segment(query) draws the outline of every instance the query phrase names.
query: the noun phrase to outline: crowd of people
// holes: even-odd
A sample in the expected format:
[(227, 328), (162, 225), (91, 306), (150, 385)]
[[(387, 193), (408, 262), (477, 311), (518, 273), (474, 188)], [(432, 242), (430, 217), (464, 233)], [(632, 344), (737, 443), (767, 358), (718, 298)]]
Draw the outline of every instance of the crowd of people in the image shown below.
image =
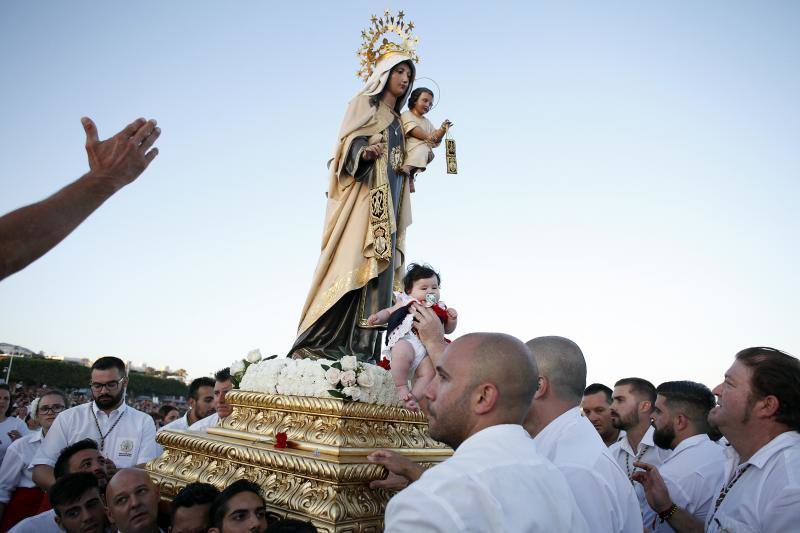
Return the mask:
[[(396, 491), (385, 512), (385, 531), (751, 531), (778, 532), (791, 530), (800, 518), (800, 361), (773, 348), (750, 348), (739, 352), (714, 391), (693, 381), (670, 381), (655, 386), (642, 377), (622, 377), (611, 388), (601, 384), (586, 385), (586, 361), (578, 345), (563, 337), (538, 337), (526, 343), (500, 333), (469, 333), (449, 345), (443, 342), (441, 322), (431, 310), (420, 306), (412, 309), (422, 339), (438, 373), (419, 400), (428, 420), (430, 435), (453, 448), (454, 456), (427, 470), (400, 453), (376, 449), (367, 459), (386, 468), (387, 477), (372, 481), (371, 488)], [(89, 402), (73, 404), (74, 394), (43, 388), (27, 408), (40, 427), (33, 431), (11, 413), (11, 389), (0, 385), (0, 408), (6, 413), (0, 424), (12, 443), (4, 448), (0, 473), (0, 531), (24, 532), (117, 530), (123, 532), (190, 531), (315, 531), (310, 523), (283, 519), (270, 524), (260, 487), (241, 479), (221, 489), (202, 483), (189, 484), (173, 499), (170, 509), (159, 508), (159, 492), (142, 466), (164, 452), (154, 439), (160, 429), (205, 430), (233, 412), (225, 397), (233, 387), (229, 368), (193, 381), (187, 390), (188, 410), (168, 423), (159, 429), (150, 414), (133, 408), (126, 401), (127, 374), (123, 361), (105, 356), (92, 364)]]
[[(385, 511), (385, 531), (567, 531), (636, 532), (647, 531), (792, 532), (800, 520), (800, 361), (773, 348), (757, 347), (740, 350), (714, 390), (693, 381), (672, 381), (655, 385), (643, 377), (620, 376), (612, 388), (601, 384), (586, 385), (586, 361), (577, 343), (562, 337), (538, 337), (527, 343), (500, 333), (472, 333), (445, 344), (441, 321), (430, 307), (411, 305), (414, 327), (436, 373), (417, 401), (427, 417), (430, 435), (455, 450), (450, 458), (428, 469), (391, 450), (375, 450), (367, 459), (386, 468), (387, 476), (369, 483), (374, 490), (396, 490)], [(234, 387), (228, 369), (190, 383), (187, 410), (183, 415), (175, 406), (164, 406), (151, 416), (152, 405), (131, 406), (125, 401), (128, 377), (123, 361), (106, 356), (93, 362), (88, 396), (46, 388), (20, 390), (0, 387), (0, 532), (157, 532), (316, 531), (312, 524), (284, 519), (270, 524), (261, 487), (242, 479), (221, 488), (194, 482), (180, 490), (167, 512), (159, 512), (159, 491), (142, 466), (164, 452), (156, 441), (158, 427), (202, 432), (233, 412), (225, 396)], [(153, 144), (161, 132), (153, 120), (138, 119), (109, 139), (100, 142), (94, 122), (84, 118), (90, 172), (47, 199), (0, 217), (0, 279), (15, 273), (50, 250), (119, 189), (135, 180), (158, 154)]]

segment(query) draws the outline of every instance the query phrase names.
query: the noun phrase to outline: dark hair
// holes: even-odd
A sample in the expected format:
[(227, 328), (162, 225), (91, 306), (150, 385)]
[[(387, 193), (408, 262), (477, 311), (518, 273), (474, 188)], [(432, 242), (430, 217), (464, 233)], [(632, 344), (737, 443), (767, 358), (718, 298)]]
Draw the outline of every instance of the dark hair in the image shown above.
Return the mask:
[(221, 528), (226, 511), (226, 506), (228, 501), (234, 496), (243, 492), (250, 492), (256, 494), (261, 500), (263, 505), (267, 505), (261, 493), (260, 485), (245, 479), (241, 479), (236, 481), (224, 489), (215, 499), (211, 507), (210, 514), (210, 527)]
[(433, 99), (434, 94), (431, 90), (425, 87), (414, 88), (409, 97), (408, 104), (408, 109), (413, 109), (420, 96), (424, 93), (429, 93)]
[(779, 407), (775, 414), (775, 421), (784, 424), (794, 431), (800, 431), (800, 360), (783, 351), (768, 347), (751, 347), (736, 353), (736, 359), (749, 368), (752, 373), (750, 386), (756, 399), (760, 399), (770, 395), (774, 396), (778, 399)]
[(78, 473), (68, 474), (58, 479), (50, 488), (47, 492), (50, 504), (58, 517), (62, 516), (57, 506), (62, 506), (70, 504), (77, 501), (89, 490), (93, 488), (98, 490), (99, 497), (99, 486), (97, 478), (93, 474), (86, 472), (76, 472)]
[[(190, 383), (188, 393), (188, 397), (197, 400), (199, 393), (199, 389), (202, 387), (209, 387), (213, 388), (215, 384), (214, 380), (208, 377), (201, 377), (197, 378)], [(228, 371), (229, 374), (229, 368)]]
[(92, 365), (90, 370), (108, 370), (113, 368), (117, 369), (122, 377), (126, 377), (126, 367), (124, 362), (120, 358), (109, 356), (98, 358)]
[(68, 465), (69, 461), (73, 455), (81, 451), (89, 449), (98, 450), (98, 445), (92, 438), (85, 438), (74, 443), (62, 449), (58, 457), (54, 466), (54, 477), (58, 479), (70, 473), (69, 472)]
[(422, 265), (415, 263), (410, 263), (407, 268), (406, 273), (403, 279), (405, 293), (409, 294), (413, 287), (413, 285), (417, 280), (430, 278), (435, 276), (437, 279), (437, 283), (441, 283), (440, 274), (433, 270), (431, 266), (426, 264)]
[(170, 510), (171, 522), (174, 522), (175, 514), (178, 508), (184, 507), (189, 508), (199, 505), (212, 504), (220, 493), (216, 487), (207, 483), (195, 482), (188, 484), (179, 491), (170, 504)]
[(613, 393), (612, 389), (605, 385), (600, 383), (593, 383), (588, 386), (584, 389), (583, 396), (592, 395), (598, 393), (604, 393), (606, 397), (606, 400), (609, 405), (612, 403), (612, 397)]
[(41, 403), (41, 399), (49, 395), (57, 395), (61, 397), (64, 403), (66, 409), (70, 408), (71, 402), (68, 396), (64, 392), (59, 389), (54, 388), (52, 389), (48, 389), (39, 396), (39, 402), (37, 405), (37, 413), (30, 413), (35, 416), (38, 415), (38, 410)]
[(690, 381), (673, 381), (660, 384), (656, 390), (657, 394), (664, 397), (668, 406), (672, 409), (680, 409), (700, 433), (708, 433), (709, 429), (707, 417), (709, 412), (716, 404), (715, 397), (708, 387), (702, 384)]
[[(394, 65), (390, 70), (386, 83), (380, 92), (374, 95), (369, 98), (370, 105), (374, 107), (378, 107), (383, 95), (387, 88), (391, 74), (397, 67), (404, 64), (408, 65), (412, 75), (409, 81), (409, 89), (413, 83), (413, 78), (414, 68), (412, 63), (410, 60), (406, 60)], [(399, 112), (401, 108), (402, 97), (397, 100), (395, 107), (395, 111)]]
[(297, 519), (283, 518), (268, 526), (265, 533), (317, 533), (317, 529), (311, 522), (298, 520)]
[(229, 366), (220, 370), (215, 373), (214, 377), (217, 382), (222, 382), (227, 381), (232, 379)]
[(13, 398), (11, 391), (11, 390), (8, 384), (2, 383), (4, 384), (0, 384), (0, 390), (5, 390), (9, 392), (9, 405), (5, 414), (6, 417), (10, 417), (14, 403)]
[(616, 382), (614, 386), (630, 386), (632, 393), (638, 397), (640, 401), (650, 401), (652, 406), (654, 406), (656, 398), (656, 390), (654, 385), (650, 382), (642, 378), (631, 377), (622, 379)]
[(162, 405), (158, 410), (158, 414), (161, 418), (163, 420), (169, 413), (173, 411), (177, 411), (180, 412), (177, 407), (171, 405), (165, 404), (167, 405)]

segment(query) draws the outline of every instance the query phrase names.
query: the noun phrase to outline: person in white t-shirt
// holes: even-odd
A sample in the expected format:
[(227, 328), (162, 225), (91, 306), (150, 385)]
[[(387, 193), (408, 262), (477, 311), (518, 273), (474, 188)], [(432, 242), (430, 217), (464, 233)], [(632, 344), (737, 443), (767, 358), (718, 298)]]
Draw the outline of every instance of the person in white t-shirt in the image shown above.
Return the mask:
[(655, 508), (669, 508), (670, 523), (677, 530), (705, 530), (709, 532), (745, 532), (754, 531), (773, 532), (796, 531), (800, 522), (800, 408), (800, 360), (786, 353), (769, 347), (755, 347), (740, 351), (725, 375), (725, 380), (712, 391), (717, 397), (717, 404), (709, 414), (709, 422), (718, 428), (731, 444), (725, 450), (726, 461), (723, 481), (713, 494), (714, 502), (705, 525), (684, 509), (673, 504), (671, 493), (656, 469), (648, 469), (643, 479), (653, 497)]
[[(460, 337), (446, 348), (436, 364), (437, 375), (429, 386), (421, 403), (428, 418), (430, 436), (454, 448), (453, 456), (421, 474), (419, 478), (391, 499), (385, 512), (385, 532), (390, 533), (414, 531), (438, 532), (465, 531), (497, 532), (514, 531), (588, 531), (588, 527), (562, 474), (553, 464), (538, 453), (532, 439), (521, 425), (535, 391), (538, 375), (532, 356), (523, 343), (511, 336), (494, 333), (474, 333)], [(371, 461), (392, 468), (398, 455), (379, 450), (370, 456)]]
[(28, 434), (29, 430), (25, 422), (14, 416), (10, 416), (12, 402), (10, 389), (7, 384), (0, 384), (0, 461), (1, 463), (6, 451), (12, 442)]
[(189, 408), (185, 415), (163, 426), (159, 431), (167, 429), (174, 430), (186, 430), (192, 425), (209, 416), (215, 413), (214, 399), (215, 401), (214, 390), (215, 381), (208, 377), (200, 377), (192, 381), (189, 386), (187, 395)]
[[(674, 531), (670, 524), (672, 505), (679, 506), (697, 518), (700, 522), (704, 522), (712, 509), (717, 489), (721, 484), (724, 474), (724, 450), (709, 438), (708, 413), (716, 403), (713, 393), (704, 385), (689, 381), (674, 381), (662, 383), (657, 389), (657, 396), (652, 421), (654, 427), (653, 440), (659, 448), (673, 450), (658, 469), (668, 488), (672, 500), (670, 504), (662, 507), (656, 504), (648, 485), (644, 485), (648, 503), (643, 513), (643, 523), (646, 530), (664, 533)], [(637, 481), (645, 479), (648, 474), (640, 471), (633, 474), (633, 479)]]
[[(658, 467), (671, 452), (661, 449), (654, 445), (653, 436), (654, 429), (650, 422), (656, 398), (655, 387), (650, 381), (636, 377), (620, 379), (615, 384), (611, 407), (612, 425), (626, 432), (626, 437), (611, 446), (609, 450), (630, 479), (637, 469), (633, 463), (640, 461)], [(639, 485), (634, 485), (642, 512), (647, 504), (643, 488)]]
[(53, 466), (60, 451), (67, 446), (85, 438), (91, 438), (98, 444), (100, 453), (120, 468), (144, 464), (160, 455), (162, 450), (155, 440), (156, 428), (150, 415), (128, 406), (125, 402), (126, 388), (128, 380), (124, 363), (116, 357), (101, 357), (91, 367), (90, 387), (94, 401), (68, 409), (57, 418), (44, 440), (40, 449), (32, 461), (34, 483), (46, 490), (54, 483)]
[(230, 372), (230, 368), (226, 367), (215, 374), (214, 393), (214, 400), (213, 405), (216, 412), (200, 420), (188, 427), (189, 431), (195, 431), (206, 432), (208, 428), (219, 424), (220, 420), (225, 418), (230, 415), (233, 409), (231, 405), (226, 401), (226, 396), (229, 391), (233, 389), (233, 383)]
[(642, 531), (641, 515), (638, 500), (633, 487), (589, 420), (581, 415), (579, 405), (586, 383), (586, 363), (582, 352), (576, 343), (566, 338), (552, 336), (535, 338), (526, 343), (539, 369), (538, 387), (523, 425), (532, 437), (537, 451), (555, 464), (564, 475), (586, 522), (596, 531), (633, 533)]

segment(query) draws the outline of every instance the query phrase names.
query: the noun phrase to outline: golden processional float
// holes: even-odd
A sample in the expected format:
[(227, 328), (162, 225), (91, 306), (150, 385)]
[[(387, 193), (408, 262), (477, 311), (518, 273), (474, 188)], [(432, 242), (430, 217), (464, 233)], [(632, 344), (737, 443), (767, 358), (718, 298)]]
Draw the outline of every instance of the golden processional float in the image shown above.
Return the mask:
[[(165, 499), (170, 500), (186, 485), (193, 482), (207, 482), (221, 489), (238, 479), (249, 479), (262, 487), (270, 515), (311, 521), (322, 532), (374, 532), (383, 530), (383, 514), (392, 493), (383, 489), (370, 489), (370, 481), (385, 478), (388, 473), (382, 466), (368, 462), (367, 455), (379, 448), (396, 451), (427, 467), (451, 456), (453, 450), (429, 437), (427, 422), (423, 414), (400, 407), (391, 373), (379, 366), (358, 362), (353, 355), (344, 356), (337, 362), (307, 359), (271, 359), (261, 361), (260, 354), (232, 365), (231, 371), (239, 387), (225, 396), (234, 412), (205, 433), (168, 429), (158, 433), (157, 440), (165, 452), (146, 467)], [(419, 62), (414, 50), (417, 38), (412, 36), (413, 23), (406, 22), (402, 11), (393, 17), (387, 10), (382, 17), (372, 17), (371, 27), (362, 32), (361, 65), (358, 75), (368, 79), (375, 63), (387, 54), (402, 53)], [(400, 44), (390, 42), (384, 35), (399, 35)]]

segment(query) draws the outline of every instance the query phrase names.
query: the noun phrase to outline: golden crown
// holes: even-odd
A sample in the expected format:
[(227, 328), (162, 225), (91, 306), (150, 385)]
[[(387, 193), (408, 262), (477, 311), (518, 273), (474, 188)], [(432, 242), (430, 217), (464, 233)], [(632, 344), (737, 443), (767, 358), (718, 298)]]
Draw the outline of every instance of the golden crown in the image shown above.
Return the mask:
[[(405, 15), (403, 11), (399, 11), (395, 17), (387, 9), (379, 19), (375, 14), (371, 18), (371, 26), (361, 32), (362, 44), (357, 53), (361, 60), (360, 64), (361, 68), (356, 74), (365, 80), (369, 78), (376, 64), (385, 57), (393, 53), (400, 53), (408, 56), (415, 62), (419, 63), (419, 57), (416, 53), (415, 49), (419, 39), (411, 34), (414, 27), (414, 23), (403, 20)], [(395, 34), (401, 39), (401, 43), (391, 42), (387, 37), (380, 38), (387, 34)]]

